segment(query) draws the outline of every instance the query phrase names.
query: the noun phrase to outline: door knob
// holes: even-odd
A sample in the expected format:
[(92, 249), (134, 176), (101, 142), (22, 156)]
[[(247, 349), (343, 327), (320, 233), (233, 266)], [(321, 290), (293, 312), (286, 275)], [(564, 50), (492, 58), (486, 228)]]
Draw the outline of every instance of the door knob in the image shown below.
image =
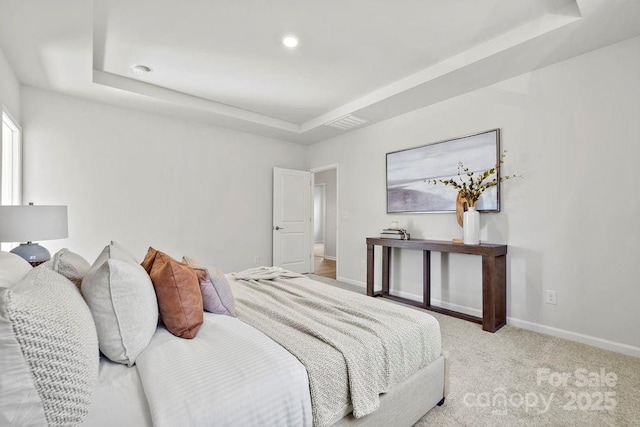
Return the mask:
[(277, 226), (275, 226), (275, 230), (284, 230), (284, 228)]

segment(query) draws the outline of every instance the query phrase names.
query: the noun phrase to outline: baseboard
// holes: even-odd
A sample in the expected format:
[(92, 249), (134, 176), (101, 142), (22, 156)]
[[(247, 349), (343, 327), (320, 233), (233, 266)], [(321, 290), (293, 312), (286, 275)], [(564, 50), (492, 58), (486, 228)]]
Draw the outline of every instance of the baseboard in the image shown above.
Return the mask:
[(335, 256), (329, 256), (325, 255), (324, 258), (328, 260), (336, 261), (337, 260)]
[[(431, 304), (437, 307), (443, 308), (478, 317), (482, 317), (482, 310), (460, 305), (439, 300), (431, 298)], [(416, 301), (423, 301), (422, 295), (413, 294), (408, 292), (396, 291), (392, 293), (398, 296)]]
[(366, 283), (364, 282), (359, 281), (340, 276), (339, 276), (335, 279), (338, 281), (353, 285), (364, 288), (366, 288)]
[[(507, 317), (507, 324), (516, 327), (527, 330), (561, 338), (580, 343), (585, 344), (635, 357), (640, 357), (640, 347), (625, 344), (579, 333), (561, 329), (512, 317)], [(432, 303), (443, 308), (454, 310), (463, 313), (481, 317), (482, 313), (480, 310), (468, 307), (432, 299)], [(399, 291), (393, 293), (399, 296), (419, 301), (422, 301), (422, 296), (406, 292)], [(366, 288), (366, 283), (338, 276), (337, 280), (353, 285)]]
[(507, 324), (516, 327), (553, 336), (588, 345), (636, 357), (640, 357), (640, 347), (625, 344), (566, 330), (510, 317), (507, 317)]
[[(432, 304), (439, 307), (456, 311), (462, 313), (478, 317), (482, 317), (482, 311), (478, 309), (473, 308), (456, 304), (450, 303), (435, 299), (431, 299)], [(403, 291), (394, 291), (392, 294), (400, 297), (410, 299), (416, 301), (422, 301), (423, 296)], [(336, 280), (361, 287), (366, 288), (366, 283), (342, 277), (338, 277)]]

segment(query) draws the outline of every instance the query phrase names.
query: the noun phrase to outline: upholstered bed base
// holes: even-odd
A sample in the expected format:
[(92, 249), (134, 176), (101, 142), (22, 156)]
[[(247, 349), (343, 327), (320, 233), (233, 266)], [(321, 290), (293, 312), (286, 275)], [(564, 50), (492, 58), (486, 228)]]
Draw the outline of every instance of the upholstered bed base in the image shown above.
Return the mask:
[(361, 427), (375, 427), (388, 425), (399, 426), (412, 426), (425, 414), (435, 406), (443, 399), (445, 392), (445, 356), (440, 357), (401, 383), (394, 387), (380, 398), (381, 403), (380, 408), (373, 413), (365, 417), (356, 420), (351, 413), (335, 423), (332, 427), (356, 426)]

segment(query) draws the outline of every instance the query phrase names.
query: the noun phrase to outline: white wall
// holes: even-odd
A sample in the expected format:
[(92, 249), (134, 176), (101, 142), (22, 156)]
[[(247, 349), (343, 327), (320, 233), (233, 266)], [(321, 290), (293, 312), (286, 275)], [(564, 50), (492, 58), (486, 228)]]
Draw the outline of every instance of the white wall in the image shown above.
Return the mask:
[[(638, 267), (640, 260), (640, 200), (637, 178), (640, 150), (640, 38), (631, 39), (411, 113), (309, 147), (309, 167), (340, 163), (340, 212), (339, 261), (342, 279), (363, 285), (367, 274), (360, 264), (366, 257), (365, 237), (377, 235), (392, 219), (407, 227), (414, 238), (450, 239), (462, 236), (453, 214), (386, 215), (385, 199), (385, 153), (498, 127), (502, 129), (502, 145), (508, 152), (503, 172), (523, 174), (524, 178), (504, 183), (502, 190), (502, 213), (482, 214), (481, 240), (508, 244), (508, 314), (510, 323), (633, 354), (640, 355), (640, 324)], [(433, 258), (436, 283), (445, 276), (443, 288), (434, 290), (433, 297), (477, 313), (481, 308), (479, 258), (458, 255)], [(396, 256), (393, 288), (406, 294), (420, 295), (421, 272), (419, 252), (403, 251)], [(543, 304), (544, 289), (557, 290), (557, 306)]]
[(1, 48), (0, 51), (0, 108), (5, 107), (16, 121), (20, 122), (20, 85), (12, 69), (8, 63)]
[(314, 243), (324, 243), (325, 235), (324, 237), (325, 231), (324, 222), (322, 219), (325, 209), (325, 185), (314, 185), (314, 199), (313, 204), (314, 216), (313, 214), (314, 222), (313, 226), (314, 232)]
[(150, 245), (175, 257), (190, 255), (209, 265), (216, 266), (227, 272), (254, 266), (254, 256), (258, 256), (260, 264), (271, 264), (272, 167), (304, 168), (305, 147), (293, 144), (191, 122), (114, 107), (31, 88), (22, 87), (22, 113), (24, 132), (25, 164), (24, 197), (38, 204), (68, 204), (70, 235), (68, 239), (43, 243), (52, 253), (60, 247), (70, 247), (92, 261), (111, 239), (118, 240), (141, 259)]
[(335, 259), (336, 255), (336, 250), (337, 244), (336, 240), (337, 226), (336, 218), (337, 200), (337, 169), (330, 169), (324, 171), (318, 172), (314, 174), (314, 180), (315, 184), (325, 184), (325, 213), (326, 217), (325, 244), (325, 257)]

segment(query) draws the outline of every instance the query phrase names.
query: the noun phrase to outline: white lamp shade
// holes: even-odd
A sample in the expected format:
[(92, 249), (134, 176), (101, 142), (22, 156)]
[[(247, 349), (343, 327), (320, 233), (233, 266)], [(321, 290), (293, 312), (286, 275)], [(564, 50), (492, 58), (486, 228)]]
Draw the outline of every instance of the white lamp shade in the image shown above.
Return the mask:
[(0, 206), (0, 242), (27, 242), (60, 239), (68, 237), (67, 206), (62, 206), (28, 205), (22, 206)]

